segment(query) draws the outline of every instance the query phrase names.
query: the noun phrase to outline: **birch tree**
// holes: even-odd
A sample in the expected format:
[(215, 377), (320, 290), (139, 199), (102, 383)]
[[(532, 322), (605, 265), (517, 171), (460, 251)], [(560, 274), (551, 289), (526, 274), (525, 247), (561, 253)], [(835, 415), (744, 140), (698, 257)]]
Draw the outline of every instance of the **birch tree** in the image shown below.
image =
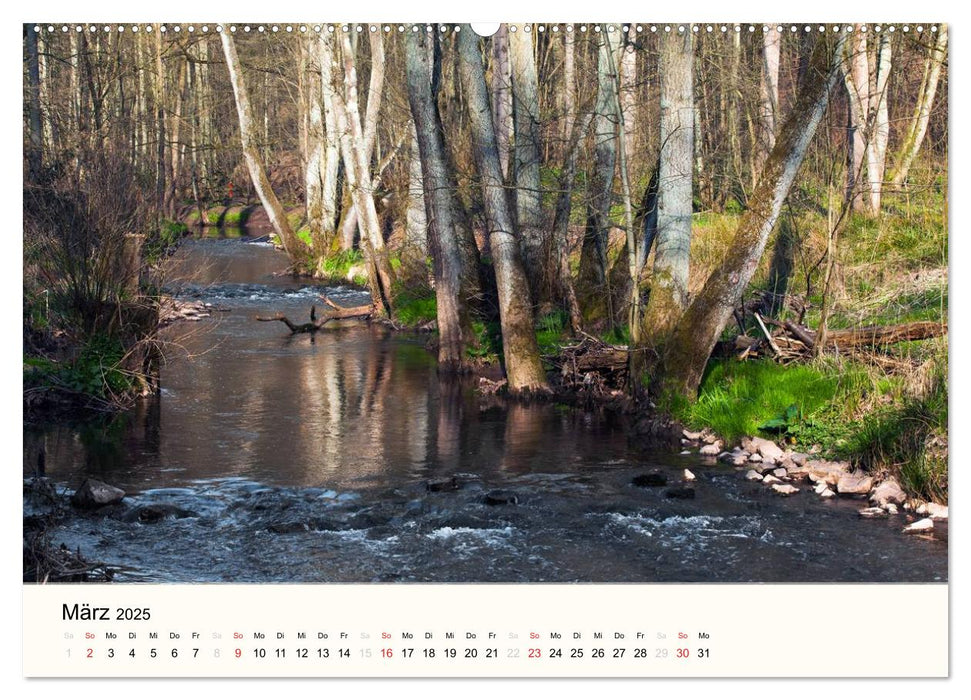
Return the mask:
[[(343, 96), (335, 101), (337, 109), (337, 127), (341, 137), (341, 146), (348, 186), (361, 230), (361, 245), (368, 274), (372, 296), (386, 315), (391, 316), (393, 274), (373, 198), (373, 188), (367, 150), (370, 135), (362, 125), (358, 101), (356, 59), (349, 33), (343, 33), (341, 44), (344, 74), (343, 81)], [(383, 56), (383, 38), (379, 32), (371, 32), (372, 56)], [(376, 129), (377, 111), (376, 107), (373, 113), (369, 109), (364, 120), (372, 129)], [(372, 64), (372, 80), (375, 80), (375, 71), (384, 69)]]
[[(307, 260), (310, 251), (306, 245), (293, 231), (287, 219), (285, 211), (273, 190), (265, 171), (259, 151), (256, 128), (241, 65), (237, 53), (234, 41), (229, 31), (222, 31), (220, 35), (235, 99), (239, 123), (243, 154), (252, 182), (274, 230), (291, 259), (296, 262)], [(157, 49), (157, 61), (161, 66), (160, 49)]]
[(939, 26), (935, 42), (930, 48), (925, 61), (922, 80), (917, 102), (902, 142), (896, 156), (896, 164), (889, 178), (895, 186), (901, 187), (907, 180), (911, 166), (925, 138), (942, 69), (947, 57), (948, 30), (946, 25)]
[(660, 342), (686, 306), (688, 299), (689, 265), (691, 234), (693, 151), (695, 147), (693, 39), (688, 29), (682, 32), (672, 31), (661, 37), (659, 68), (661, 81), (660, 150), (657, 227), (654, 264), (651, 280), (651, 289), (644, 320), (645, 335), (653, 338), (654, 343)]
[(765, 160), (774, 146), (779, 116), (779, 81), (781, 46), (781, 34), (775, 26), (769, 26), (767, 31), (763, 32), (763, 43), (759, 107), (760, 105), (759, 136), (756, 153), (756, 167), (753, 173), (753, 184), (757, 181)]
[(547, 381), (540, 359), (529, 301), (529, 286), (521, 263), (519, 243), (506, 196), (482, 60), (476, 36), (466, 24), (458, 36), (458, 49), (461, 54), (461, 73), (467, 99), (474, 144), (474, 151), (482, 192), (496, 281), (506, 374), (510, 393), (517, 394), (549, 391)]

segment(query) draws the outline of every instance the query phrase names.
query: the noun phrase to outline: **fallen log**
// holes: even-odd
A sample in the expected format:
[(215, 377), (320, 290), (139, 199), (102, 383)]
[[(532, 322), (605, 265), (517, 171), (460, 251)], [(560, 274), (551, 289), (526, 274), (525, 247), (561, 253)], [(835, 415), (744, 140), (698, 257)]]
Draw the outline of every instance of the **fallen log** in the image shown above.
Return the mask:
[(373, 304), (364, 305), (353, 307), (342, 307), (322, 294), (320, 298), (334, 311), (327, 312), (318, 320), (315, 306), (311, 306), (310, 323), (295, 323), (283, 314), (267, 317), (257, 316), (255, 320), (264, 322), (273, 321), (280, 321), (287, 326), (292, 334), (307, 333), (315, 333), (321, 330), (328, 322), (339, 319), (360, 318), (370, 317), (374, 311)]
[[(947, 335), (947, 324), (931, 321), (918, 321), (889, 326), (875, 326), (847, 329), (827, 330), (825, 346), (844, 348), (867, 346), (881, 346), (906, 341), (922, 340)], [(817, 333), (807, 328), (797, 326), (790, 322), (785, 322), (784, 328), (809, 347), (814, 346)]]

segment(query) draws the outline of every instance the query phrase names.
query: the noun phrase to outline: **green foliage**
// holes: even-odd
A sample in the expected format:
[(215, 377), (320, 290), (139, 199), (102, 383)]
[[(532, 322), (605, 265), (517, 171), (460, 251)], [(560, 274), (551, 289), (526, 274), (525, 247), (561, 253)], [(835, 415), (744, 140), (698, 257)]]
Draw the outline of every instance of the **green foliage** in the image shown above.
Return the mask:
[(865, 414), (854, 426), (838, 453), (865, 469), (872, 470), (887, 468), (899, 474), (905, 489), (927, 499), (947, 498), (947, 462), (946, 443), (948, 423), (948, 392), (946, 376), (943, 365), (939, 363), (932, 369), (928, 387), (918, 396), (906, 396), (902, 401)]
[(600, 336), (601, 340), (609, 344), (620, 345), (630, 345), (630, 331), (628, 325), (624, 325), (611, 328)]
[(469, 358), (483, 360), (496, 363), (502, 355), (503, 351), (502, 344), (501, 327), (498, 321), (483, 322), (479, 321), (472, 321), (472, 328), (474, 341), (467, 346), (466, 353)]
[(553, 354), (557, 352), (565, 336), (569, 323), (568, 315), (564, 311), (558, 310), (544, 315), (538, 320), (536, 333), (538, 346), (541, 354)]
[[(348, 251), (340, 251), (324, 259), (320, 266), (320, 268), (325, 277), (332, 279), (346, 280), (349, 271), (351, 267), (363, 262), (363, 255), (360, 250), (353, 249)], [(354, 282), (363, 285), (367, 283), (366, 277), (360, 281), (356, 277)]]
[(394, 315), (397, 322), (405, 326), (417, 326), (437, 319), (437, 303), (435, 295), (431, 292), (423, 296), (406, 293), (402, 293), (395, 298), (394, 309)]
[(56, 386), (72, 392), (110, 401), (115, 396), (119, 396), (131, 391), (134, 385), (133, 377), (122, 369), (125, 352), (121, 342), (116, 338), (98, 334), (88, 339), (82, 344), (73, 360), (62, 363), (56, 363), (46, 358), (36, 357), (25, 357), (24, 362), (25, 383), (33, 386), (44, 385)]
[(709, 367), (696, 402), (675, 407), (678, 417), (689, 425), (710, 427), (728, 441), (763, 432), (788, 432), (798, 422), (812, 417), (834, 400), (840, 387), (840, 375), (827, 373), (808, 365), (782, 365), (769, 361), (743, 361), (714, 361)]

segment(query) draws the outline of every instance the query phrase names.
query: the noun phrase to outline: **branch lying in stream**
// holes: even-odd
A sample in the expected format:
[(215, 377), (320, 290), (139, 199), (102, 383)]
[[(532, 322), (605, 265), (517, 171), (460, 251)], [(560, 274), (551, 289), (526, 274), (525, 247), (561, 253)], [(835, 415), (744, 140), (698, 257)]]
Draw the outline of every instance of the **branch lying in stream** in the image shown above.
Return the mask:
[(292, 334), (305, 333), (315, 333), (321, 330), (323, 326), (332, 320), (354, 318), (366, 318), (371, 316), (375, 310), (373, 304), (364, 305), (353, 307), (341, 307), (322, 294), (320, 298), (334, 310), (327, 312), (318, 320), (316, 314), (316, 306), (311, 306), (310, 322), (301, 324), (295, 323), (282, 314), (269, 317), (256, 316), (256, 321), (279, 321), (284, 323), (290, 330)]

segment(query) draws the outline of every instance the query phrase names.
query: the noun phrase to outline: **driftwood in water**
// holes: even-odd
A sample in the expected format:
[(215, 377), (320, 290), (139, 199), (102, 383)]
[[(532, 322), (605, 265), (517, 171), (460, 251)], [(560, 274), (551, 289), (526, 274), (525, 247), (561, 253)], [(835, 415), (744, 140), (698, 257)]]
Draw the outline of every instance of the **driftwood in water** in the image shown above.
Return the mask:
[(282, 314), (269, 317), (255, 317), (259, 321), (279, 321), (285, 324), (290, 330), (292, 334), (305, 333), (315, 333), (321, 330), (325, 324), (333, 320), (341, 319), (370, 317), (374, 311), (373, 304), (364, 305), (353, 307), (341, 307), (322, 294), (321, 299), (333, 310), (327, 312), (318, 320), (315, 306), (311, 306), (310, 322), (301, 324), (295, 323)]

